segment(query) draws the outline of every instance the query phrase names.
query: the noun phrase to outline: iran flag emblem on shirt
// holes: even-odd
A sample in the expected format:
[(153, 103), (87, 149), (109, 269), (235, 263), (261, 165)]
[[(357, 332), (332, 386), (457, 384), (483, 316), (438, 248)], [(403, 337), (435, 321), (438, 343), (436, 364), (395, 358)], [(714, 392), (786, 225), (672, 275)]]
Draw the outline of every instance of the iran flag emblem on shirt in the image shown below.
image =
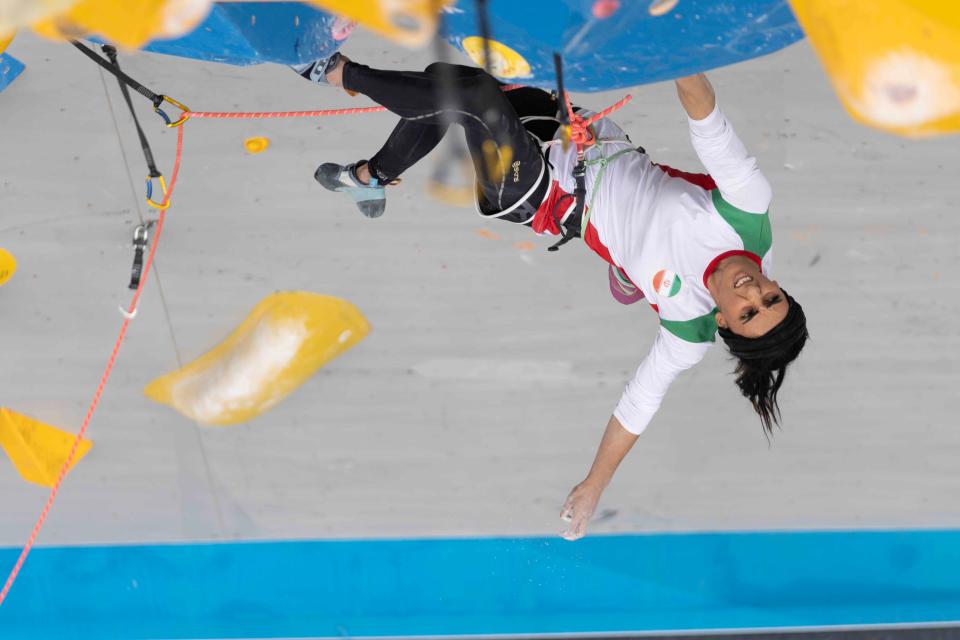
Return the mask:
[(677, 294), (681, 287), (681, 280), (679, 276), (670, 270), (663, 269), (657, 272), (653, 279), (653, 285), (659, 296), (671, 297)]

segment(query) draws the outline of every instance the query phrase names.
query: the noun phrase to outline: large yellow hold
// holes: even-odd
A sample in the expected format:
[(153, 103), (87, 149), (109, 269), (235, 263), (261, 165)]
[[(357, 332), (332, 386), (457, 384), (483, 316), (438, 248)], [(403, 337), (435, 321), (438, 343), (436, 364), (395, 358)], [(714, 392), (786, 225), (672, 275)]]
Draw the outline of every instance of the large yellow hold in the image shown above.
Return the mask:
[[(58, 478), (61, 469), (74, 444), (75, 436), (52, 426), (5, 408), (0, 408), (0, 444), (3, 448), (24, 480), (47, 487), (52, 487)], [(88, 452), (92, 445), (91, 441), (84, 438), (79, 442), (75, 456), (71, 463), (71, 468)]]
[[(522, 55), (507, 45), (494, 40), (487, 40), (487, 46), (490, 52), (491, 62), (489, 66), (492, 75), (502, 78), (525, 78), (531, 76), (531, 67)], [(463, 39), (461, 44), (467, 54), (478, 66), (486, 67), (485, 58), (484, 38), (477, 36), (470, 36)]]
[[(64, 10), (32, 23), (37, 32), (52, 38), (77, 38), (89, 33), (94, 33), (117, 45), (130, 49), (139, 48), (155, 38), (174, 38), (189, 33), (205, 18), (212, 6), (212, 0), (78, 0)], [(1, 4), (11, 0), (0, 0)]]
[(346, 17), (387, 38), (404, 45), (415, 47), (426, 45), (435, 32), (437, 24), (437, 10), (445, 5), (450, 4), (451, 0), (312, 0), (312, 4), (316, 5), (329, 12)]
[(258, 304), (239, 327), (223, 342), (189, 365), (155, 380), (146, 387), (145, 394), (154, 401), (172, 406), (185, 416), (201, 423), (213, 425), (231, 425), (251, 420), (277, 404), (315, 373), (318, 369), (362, 340), (370, 332), (370, 325), (358, 309), (347, 301), (333, 297), (304, 292), (281, 292), (267, 297)]
[(72, 5), (77, 3), (77, 0), (0, 0), (0, 40), (11, 36), (17, 28), (23, 27), (66, 10)]
[[(31, 25), (39, 33), (52, 38), (77, 38), (92, 32), (125, 48), (139, 48), (154, 38), (172, 38), (187, 34), (201, 22), (212, 6), (212, 0), (0, 0), (0, 39), (20, 27)], [(314, 4), (330, 12), (353, 20), (389, 39), (410, 46), (425, 46), (436, 31), (438, 10), (453, 0), (311, 0)]]
[(901, 135), (924, 136), (960, 131), (960, 3), (952, 0), (790, 0), (791, 7), (824, 65), (840, 99), (852, 117), (863, 123)]

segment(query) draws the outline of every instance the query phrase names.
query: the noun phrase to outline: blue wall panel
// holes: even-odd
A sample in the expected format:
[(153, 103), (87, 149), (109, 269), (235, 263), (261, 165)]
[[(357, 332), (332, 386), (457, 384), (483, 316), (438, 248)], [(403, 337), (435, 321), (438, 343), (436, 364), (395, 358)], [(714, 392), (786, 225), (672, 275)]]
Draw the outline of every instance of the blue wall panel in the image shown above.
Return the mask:
[(23, 71), (25, 67), (20, 61), (5, 53), (0, 55), (0, 91), (2, 91), (13, 82), (16, 77)]
[[(593, 91), (631, 86), (673, 78), (766, 55), (799, 40), (803, 35), (785, 0), (740, 0), (732, 3), (713, 0), (685, 0), (663, 16), (649, 14), (650, 2), (622, 2), (618, 11), (605, 21), (592, 18), (593, 0), (524, 0), (521, 12), (515, 0), (489, 0), (491, 37), (517, 51), (530, 65), (532, 74), (514, 81), (551, 88), (556, 85), (552, 53), (562, 52), (567, 88), (580, 91)], [(292, 2), (246, 2), (216, 4), (208, 19), (190, 35), (176, 40), (156, 41), (147, 47), (149, 51), (241, 65), (268, 62), (291, 64), (328, 56), (341, 45), (331, 35), (334, 17), (308, 5)], [(465, 37), (480, 35), (475, 2), (459, 0), (443, 15), (450, 42), (459, 48)], [(375, 66), (376, 59), (364, 61)], [(465, 54), (458, 62), (468, 62)]]
[(268, 62), (291, 64), (310, 61), (331, 55), (341, 43), (333, 39), (331, 32), (335, 17), (311, 6), (294, 2), (240, 2), (216, 4), (205, 21), (191, 33), (179, 39), (153, 41), (145, 50), (184, 57), (241, 65), (248, 65)]
[[(631, 86), (670, 79), (735, 63), (774, 52), (802, 38), (803, 34), (786, 0), (683, 0), (665, 15), (655, 16), (650, 13), (651, 0), (633, 1), (623, 0), (617, 12), (607, 19), (599, 20), (592, 17), (593, 0), (526, 0), (520, 12), (516, 0), (489, 0), (491, 38), (519, 52), (532, 68), (532, 77), (524, 82), (546, 87), (555, 87), (553, 52), (562, 52), (566, 87), (576, 91), (593, 91)], [(480, 35), (474, 2), (461, 1), (447, 18), (452, 42), (459, 47), (463, 37)]]

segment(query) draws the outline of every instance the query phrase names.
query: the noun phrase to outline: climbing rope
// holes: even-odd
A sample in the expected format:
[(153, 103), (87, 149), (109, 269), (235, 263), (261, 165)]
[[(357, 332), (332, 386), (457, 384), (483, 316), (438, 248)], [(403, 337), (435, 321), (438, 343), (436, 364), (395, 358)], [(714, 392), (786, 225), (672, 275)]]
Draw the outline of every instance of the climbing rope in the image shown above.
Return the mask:
[(612, 105), (586, 118), (582, 117), (573, 111), (572, 105), (567, 95), (566, 100), (566, 107), (570, 124), (570, 139), (577, 147), (578, 153), (594, 142), (594, 136), (590, 130), (590, 126), (599, 120), (608, 116), (625, 105), (632, 100), (632, 95), (628, 94)]
[[(199, 118), (204, 119), (253, 119), (278, 118), (320, 117), (383, 112), (388, 110), (382, 106), (303, 111), (255, 112), (204, 112), (185, 110), (183, 114), (183, 119)], [(526, 85), (516, 84), (501, 85), (501, 91), (508, 92), (523, 88)], [(168, 126), (179, 126), (173, 123)]]
[(23, 548), (0, 593), (0, 606), (2, 606), (37, 538), (47, 518), (60, 489), (62, 483), (73, 462), (112, 372), (131, 320), (134, 315), (155, 256), (167, 211), (179, 173), (183, 146), (183, 128), (178, 128), (176, 153), (169, 186), (164, 198), (156, 226), (156, 230), (138, 286), (132, 297), (113, 349), (80, 429), (74, 438), (72, 446), (60, 470), (42, 511), (36, 522), (26, 543)]
[(185, 111), (183, 115), (185, 120), (196, 118), (201, 119), (251, 119), (284, 118), (317, 117), (348, 115), (381, 112), (387, 110), (383, 107), (378, 106), (374, 107), (367, 107), (336, 109), (305, 111), (263, 112), (207, 112)]

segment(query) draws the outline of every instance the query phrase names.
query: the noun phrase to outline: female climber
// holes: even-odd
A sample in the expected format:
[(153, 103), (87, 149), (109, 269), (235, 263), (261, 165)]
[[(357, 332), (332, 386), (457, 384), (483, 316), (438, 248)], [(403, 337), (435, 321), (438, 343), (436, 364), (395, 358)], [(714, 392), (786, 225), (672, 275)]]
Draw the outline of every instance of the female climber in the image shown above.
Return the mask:
[(369, 159), (346, 165), (326, 163), (314, 175), (325, 188), (351, 196), (365, 215), (375, 218), (385, 212), (385, 187), (437, 146), (452, 122), (463, 126), (477, 175), (476, 202), (480, 215), (530, 226), (537, 233), (563, 236), (561, 242), (578, 236), (609, 264), (609, 285), (615, 298), (626, 305), (645, 298), (661, 319), (654, 344), (624, 392), (609, 421), (588, 475), (571, 490), (560, 513), (567, 524), (564, 539), (582, 538), (601, 495), (619, 465), (660, 406), (667, 389), (679, 373), (700, 362), (718, 332), (736, 360), (736, 384), (754, 408), (768, 433), (779, 420), (778, 396), (788, 365), (798, 356), (808, 337), (803, 308), (770, 277), (772, 237), (768, 214), (772, 188), (718, 107), (713, 87), (702, 73), (675, 81), (679, 99), (687, 115), (692, 144), (708, 174), (687, 173), (654, 163), (607, 117), (592, 125), (593, 140), (580, 173), (585, 192), (578, 188), (576, 147), (562, 144), (557, 99), (534, 87), (504, 92), (500, 83), (481, 69), (436, 63), (421, 72), (376, 70), (337, 54), (296, 69), (307, 79), (368, 96), (401, 118), (383, 147)]

